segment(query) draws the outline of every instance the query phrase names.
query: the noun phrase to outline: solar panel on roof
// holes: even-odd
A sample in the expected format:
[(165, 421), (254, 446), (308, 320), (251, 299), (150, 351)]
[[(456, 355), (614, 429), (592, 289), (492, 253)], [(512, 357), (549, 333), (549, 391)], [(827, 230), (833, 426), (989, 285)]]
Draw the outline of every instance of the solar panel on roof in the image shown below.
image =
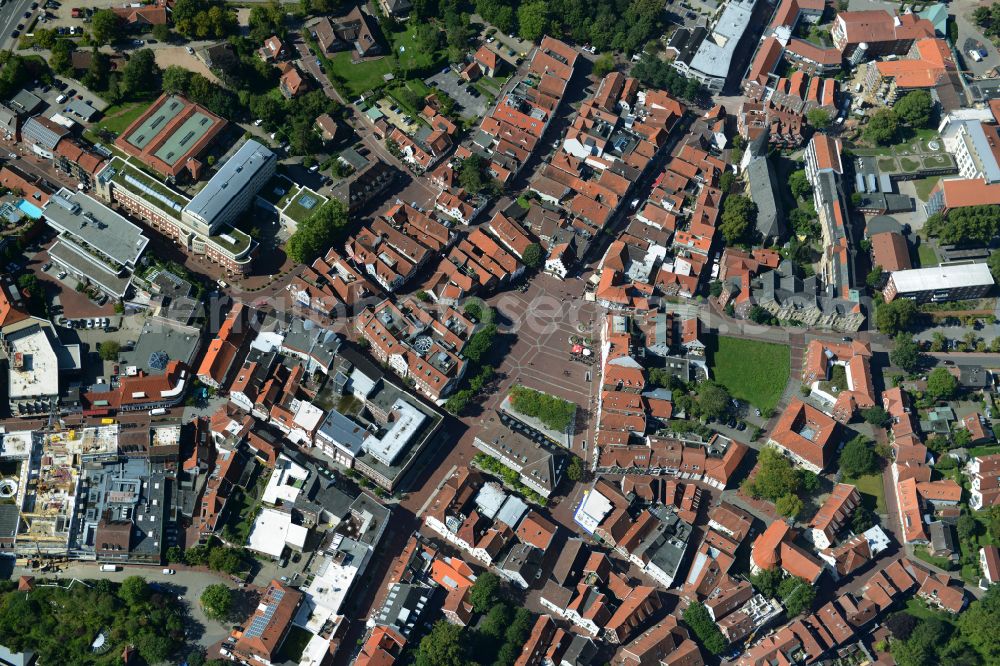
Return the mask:
[(313, 208), (317, 202), (315, 198), (310, 195), (306, 194), (301, 197), (299, 201), (301, 207), (309, 210)]

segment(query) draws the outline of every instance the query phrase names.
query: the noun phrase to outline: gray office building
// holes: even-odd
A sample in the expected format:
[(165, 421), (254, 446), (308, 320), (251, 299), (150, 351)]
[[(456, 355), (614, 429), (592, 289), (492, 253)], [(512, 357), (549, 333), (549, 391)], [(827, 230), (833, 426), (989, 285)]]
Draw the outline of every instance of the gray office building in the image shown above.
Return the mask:
[(210, 236), (220, 227), (233, 224), (236, 220), (252, 203), (257, 194), (276, 171), (277, 155), (255, 140), (248, 140), (233, 156), (229, 158), (199, 193), (182, 210), (182, 221), (200, 234)]

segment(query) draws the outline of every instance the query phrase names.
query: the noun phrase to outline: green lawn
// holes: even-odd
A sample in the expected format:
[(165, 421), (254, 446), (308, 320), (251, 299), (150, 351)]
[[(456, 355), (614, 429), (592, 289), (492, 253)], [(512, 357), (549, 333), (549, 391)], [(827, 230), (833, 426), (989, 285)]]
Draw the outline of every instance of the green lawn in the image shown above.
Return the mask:
[(329, 66), (334, 76), (342, 80), (350, 96), (354, 97), (366, 91), (380, 86), (385, 83), (383, 76), (392, 72), (394, 60), (391, 56), (357, 63), (352, 63), (352, 51), (344, 51), (329, 59)]
[(937, 255), (929, 245), (922, 243), (917, 247), (920, 266), (923, 268), (937, 266), (939, 262)]
[(761, 409), (773, 409), (777, 404), (789, 379), (790, 365), (790, 351), (788, 345), (760, 342), (747, 339), (718, 336), (712, 336), (707, 339), (707, 359), (714, 380), (725, 386), (733, 396), (746, 401)]
[(884, 493), (883, 479), (881, 473), (875, 473), (855, 478), (843, 478), (841, 482), (856, 486), (862, 497), (862, 502), (869, 510), (877, 513), (883, 515), (887, 512)]
[(393, 56), (398, 60), (401, 67), (404, 71), (419, 70), (426, 70), (444, 62), (443, 52), (427, 53), (415, 40), (415, 31), (418, 24), (412, 20), (406, 30), (390, 34), (390, 39), (392, 46)]
[(920, 619), (937, 619), (954, 626), (954, 618), (946, 613), (929, 608), (926, 603), (914, 596), (907, 601), (905, 609), (907, 613)]
[(937, 185), (941, 178), (940, 176), (934, 176), (914, 181), (914, 184), (917, 196), (923, 201), (927, 201), (933, 188)]
[(948, 558), (936, 557), (929, 554), (925, 546), (918, 546), (914, 549), (914, 553), (917, 558), (945, 570), (950, 570), (954, 568), (954, 563), (950, 560)]
[(991, 455), (1000, 453), (1000, 445), (990, 445), (986, 446), (980, 446), (969, 449), (969, 455), (972, 457)]
[[(283, 210), (284, 214), (289, 217), (297, 223), (305, 221), (318, 208), (326, 201), (326, 197), (301, 188), (294, 198)], [(309, 207), (303, 205), (303, 200), (307, 197), (312, 200)]]
[(98, 128), (102, 128), (114, 133), (119, 134), (123, 131), (143, 113), (149, 108), (150, 104), (148, 101), (143, 101), (110, 106), (105, 110), (103, 118), (97, 125)]
[(921, 164), (918, 160), (907, 157), (901, 157), (899, 160), (900, 166), (904, 171), (912, 173), (916, 171), (920, 168)]
[(895, 171), (897, 165), (895, 159), (888, 157), (886, 158), (882, 158), (877, 160), (877, 164), (879, 169), (883, 171)]
[(309, 642), (312, 638), (313, 634), (304, 628), (292, 625), (290, 628), (280, 650), (279, 656), (287, 661), (298, 662), (302, 654)]

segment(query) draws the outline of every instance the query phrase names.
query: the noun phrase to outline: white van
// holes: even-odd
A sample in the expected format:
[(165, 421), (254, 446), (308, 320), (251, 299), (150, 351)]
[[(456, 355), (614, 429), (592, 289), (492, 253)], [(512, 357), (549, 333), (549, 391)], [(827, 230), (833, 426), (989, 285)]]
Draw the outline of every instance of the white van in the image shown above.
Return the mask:
[(60, 94), (56, 99), (57, 104), (61, 104), (65, 102), (68, 98), (66, 94)]
[(112, 564), (103, 564), (99, 567), (101, 572), (118, 572), (121, 568), (120, 566)]
[(152, 416), (161, 415), (166, 414), (167, 409), (163, 408), (158, 408), (150, 410), (149, 411), (149, 415)]

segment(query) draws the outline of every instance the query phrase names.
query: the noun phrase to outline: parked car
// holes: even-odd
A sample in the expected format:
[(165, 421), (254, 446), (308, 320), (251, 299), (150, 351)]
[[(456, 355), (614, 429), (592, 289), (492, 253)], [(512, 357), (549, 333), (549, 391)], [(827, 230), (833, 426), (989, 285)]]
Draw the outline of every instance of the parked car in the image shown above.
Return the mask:
[(186, 48), (186, 52), (189, 54), (193, 55), (194, 54), (194, 50), (192, 47), (188, 46)]
[(163, 575), (173, 575), (175, 574), (175, 570), (169, 568), (165, 568), (161, 571)]

